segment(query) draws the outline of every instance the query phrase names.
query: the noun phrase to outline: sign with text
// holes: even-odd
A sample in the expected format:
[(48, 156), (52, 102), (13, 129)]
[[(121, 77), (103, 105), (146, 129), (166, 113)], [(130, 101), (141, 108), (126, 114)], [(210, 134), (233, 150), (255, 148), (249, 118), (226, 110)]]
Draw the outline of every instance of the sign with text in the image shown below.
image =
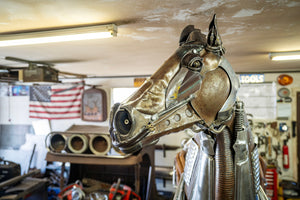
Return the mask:
[(239, 75), (240, 81), (240, 83), (263, 83), (264, 81), (264, 74), (241, 74)]

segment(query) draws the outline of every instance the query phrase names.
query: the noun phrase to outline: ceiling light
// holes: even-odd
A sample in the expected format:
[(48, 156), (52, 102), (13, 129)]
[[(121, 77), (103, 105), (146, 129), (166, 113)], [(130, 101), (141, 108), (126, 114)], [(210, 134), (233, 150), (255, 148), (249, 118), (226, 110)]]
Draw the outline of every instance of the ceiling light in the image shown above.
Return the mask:
[(42, 31), (28, 32), (24, 33), (6, 34), (0, 34), (0, 47), (11, 46), (26, 45), (37, 44), (52, 43), (57, 42), (74, 41), (94, 39), (107, 38), (112, 37), (117, 35), (117, 26), (113, 24), (109, 24), (107, 25), (99, 25), (80, 27), (69, 28), (53, 30)]
[(300, 51), (291, 51), (287, 52), (275, 52), (269, 53), (269, 55), (270, 59), (276, 61), (291, 60), (295, 60), (300, 59)]

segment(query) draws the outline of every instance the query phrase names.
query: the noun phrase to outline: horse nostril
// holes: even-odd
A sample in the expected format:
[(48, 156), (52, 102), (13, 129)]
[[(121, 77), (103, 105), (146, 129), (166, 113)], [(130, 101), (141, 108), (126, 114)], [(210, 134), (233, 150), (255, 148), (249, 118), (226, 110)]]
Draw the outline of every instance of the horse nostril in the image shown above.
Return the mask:
[(128, 111), (124, 109), (121, 109), (116, 113), (115, 118), (115, 127), (119, 133), (124, 135), (128, 134), (131, 129), (132, 125), (132, 120)]

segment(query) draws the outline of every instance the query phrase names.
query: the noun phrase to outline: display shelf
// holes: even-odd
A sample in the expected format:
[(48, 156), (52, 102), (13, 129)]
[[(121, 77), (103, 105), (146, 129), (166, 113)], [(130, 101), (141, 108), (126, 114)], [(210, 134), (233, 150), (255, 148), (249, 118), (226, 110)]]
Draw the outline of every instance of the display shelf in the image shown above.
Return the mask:
[(107, 157), (91, 155), (87, 154), (80, 155), (76, 154), (70, 154), (56, 153), (48, 152), (46, 156), (46, 161), (51, 162), (67, 162), (77, 164), (85, 164), (106, 165), (133, 165), (138, 163), (142, 161), (142, 158), (143, 152), (139, 153), (138, 155), (122, 156), (107, 156)]
[[(108, 177), (108, 174), (110, 180), (119, 176), (120, 176), (129, 181), (133, 183), (128, 185), (131, 187), (144, 199), (147, 197), (155, 197), (152, 195), (156, 195), (155, 179), (154, 174), (154, 145), (143, 148), (139, 153), (134, 155), (106, 156), (98, 156), (91, 154), (80, 154), (62, 153), (58, 153), (48, 152), (45, 159), (48, 162), (62, 162), (61, 170), (60, 183), (60, 187), (62, 190), (64, 186), (64, 177), (65, 163), (70, 163), (70, 174), (69, 181), (72, 181), (93, 176), (90, 174), (94, 173), (93, 175), (95, 179), (100, 178)], [(99, 176), (101, 171), (103, 172), (102, 177)], [(123, 171), (119, 169), (124, 169), (124, 173)], [(112, 170), (111, 173), (107, 171)]]

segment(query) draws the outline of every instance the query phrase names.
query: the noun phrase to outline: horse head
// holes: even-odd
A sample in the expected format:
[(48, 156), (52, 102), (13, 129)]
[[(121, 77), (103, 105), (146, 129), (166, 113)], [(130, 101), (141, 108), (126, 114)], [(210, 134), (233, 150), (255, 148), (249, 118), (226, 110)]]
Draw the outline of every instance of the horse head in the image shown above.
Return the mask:
[(230, 64), (224, 56), (225, 50), (222, 45), (222, 41), (218, 32), (215, 14), (209, 26), (209, 32), (207, 37), (192, 25), (188, 26), (182, 31), (179, 42), (179, 47), (175, 52), (136, 92), (123, 102), (114, 105), (110, 115), (110, 133), (114, 146), (126, 153), (132, 153), (147, 145), (156, 143), (161, 136), (188, 128), (192, 127), (194, 124), (209, 129), (213, 132), (218, 133), (227, 121), (231, 118), (239, 82)]

